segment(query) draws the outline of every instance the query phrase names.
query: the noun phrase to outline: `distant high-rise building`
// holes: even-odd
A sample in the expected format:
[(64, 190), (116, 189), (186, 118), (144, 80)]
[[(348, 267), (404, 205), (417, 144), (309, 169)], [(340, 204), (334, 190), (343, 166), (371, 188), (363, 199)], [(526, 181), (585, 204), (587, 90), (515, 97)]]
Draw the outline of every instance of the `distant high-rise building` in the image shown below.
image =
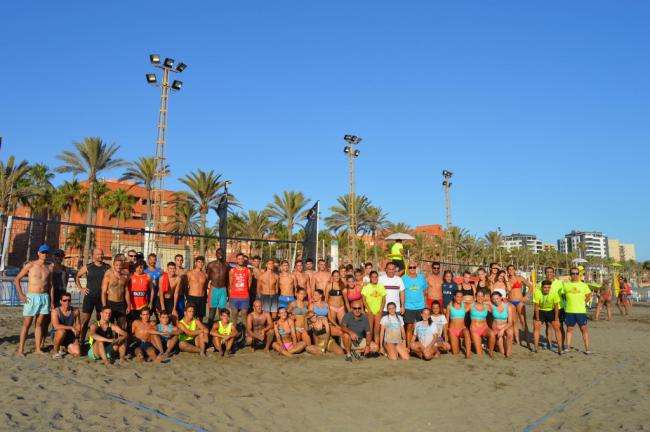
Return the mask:
[(631, 243), (623, 243), (618, 240), (614, 239), (609, 239), (608, 243), (609, 253), (609, 257), (617, 261), (636, 260), (635, 245)]
[[(609, 251), (608, 238), (601, 233), (603, 232), (585, 232), (573, 230), (562, 239), (558, 240), (558, 251), (565, 253), (574, 252), (579, 256), (583, 258), (590, 257), (596, 257), (607, 258), (609, 255)], [(581, 244), (584, 248), (584, 254), (581, 250)]]
[(544, 243), (538, 239), (536, 235), (516, 233), (503, 237), (502, 244), (505, 249), (509, 251), (516, 248), (525, 248), (530, 250), (536, 254), (542, 252), (544, 249)]

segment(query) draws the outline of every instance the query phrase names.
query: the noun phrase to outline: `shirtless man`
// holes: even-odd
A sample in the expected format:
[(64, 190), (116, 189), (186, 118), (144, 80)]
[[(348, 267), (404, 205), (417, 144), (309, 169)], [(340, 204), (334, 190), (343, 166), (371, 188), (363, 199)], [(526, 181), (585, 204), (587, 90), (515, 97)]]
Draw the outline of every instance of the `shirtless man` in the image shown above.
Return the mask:
[(312, 281), (315, 274), (314, 267), (314, 260), (308, 257), (305, 261), (305, 268), (304, 273), (307, 278), (307, 284), (305, 288), (307, 292), (308, 298), (311, 301), (313, 291), (312, 290)]
[(325, 261), (322, 259), (318, 259), (318, 271), (314, 273), (313, 277), (311, 279), (311, 295), (309, 296), (310, 302), (313, 297), (313, 293), (315, 289), (321, 289), (324, 293), (330, 289), (331, 281), (331, 274), (327, 270)]
[(208, 287), (209, 310), (208, 319), (209, 323), (213, 323), (215, 315), (220, 315), (221, 311), (226, 309), (227, 303), (227, 290), (229, 267), (225, 261), (221, 248), (216, 250), (217, 259), (211, 262), (207, 265)]
[(296, 289), (301, 288), (307, 289), (309, 285), (309, 277), (303, 272), (304, 268), (302, 261), (296, 261), (292, 274), (294, 278), (296, 285)]
[(441, 267), (440, 262), (431, 262), (431, 273), (427, 275), (426, 280), (427, 284), (426, 301), (426, 307), (431, 310), (433, 301), (438, 302), (442, 309), (443, 303), (443, 299), (442, 286), (443, 280), (442, 276), (440, 272)]
[(147, 307), (140, 310), (140, 319), (133, 322), (131, 327), (131, 331), (133, 339), (132, 347), (134, 348), (134, 353), (139, 362), (143, 363), (148, 360), (158, 362), (162, 360), (161, 356), (152, 343), (152, 332), (156, 330), (154, 325), (150, 321), (151, 313), (149, 308)]
[(256, 347), (263, 346), (266, 353), (270, 352), (270, 348), (273, 341), (274, 331), (273, 321), (270, 314), (262, 310), (262, 302), (259, 300), (255, 300), (253, 304), (253, 311), (247, 316), (246, 331), (246, 343), (250, 345), (250, 350), (255, 351)]
[(279, 277), (275, 272), (273, 259), (269, 259), (266, 263), (266, 271), (262, 273), (258, 279), (258, 290), (259, 300), (261, 300), (262, 310), (267, 313), (270, 313), (273, 319), (276, 318), (278, 306), (278, 297)]
[(205, 262), (205, 258), (202, 256), (197, 256), (194, 261), (194, 268), (187, 272), (188, 291), (186, 297), (186, 303), (192, 303), (196, 306), (195, 313), (195, 317), (200, 321), (202, 321), (206, 313), (206, 294), (208, 277), (203, 269)]
[(264, 271), (261, 267), (261, 257), (258, 255), (252, 257), (252, 266), (253, 278), (251, 290), (250, 295), (251, 293), (251, 298), (259, 298), (258, 287), (258, 283), (259, 279), (264, 272)]
[(52, 317), (53, 333), (52, 338), (54, 346), (52, 355), (55, 359), (61, 357), (66, 352), (74, 357), (80, 357), (80, 351), (79, 339), (80, 331), (80, 314), (78, 308), (71, 307), (71, 294), (66, 292), (61, 295), (60, 302), (60, 306), (52, 310)]
[[(250, 304), (250, 288), (252, 284), (252, 273), (249, 268), (245, 266), (245, 259), (243, 254), (239, 253), (236, 258), (237, 262), (236, 267), (230, 269), (229, 273), (228, 294), (231, 312), (232, 321), (236, 325), (245, 323)], [(239, 319), (240, 314), (242, 314), (242, 320)]]
[(295, 301), (296, 281), (294, 276), (289, 271), (289, 263), (287, 260), (283, 260), (280, 265), (280, 273), (278, 278), (279, 286), (278, 308), (282, 307), (288, 309), (290, 304)]
[(182, 254), (177, 254), (174, 258), (176, 265), (176, 273), (180, 279), (180, 282), (177, 291), (178, 295), (178, 299), (175, 303), (177, 309), (178, 317), (182, 317), (184, 314), (185, 296), (187, 293), (187, 270), (184, 266), (184, 258)]
[(127, 330), (127, 316), (130, 311), (129, 307), (130, 301), (128, 286), (128, 275), (123, 270), (123, 261), (116, 255), (114, 258), (113, 267), (105, 272), (103, 277), (101, 294), (102, 298), (102, 306), (108, 306), (112, 312), (111, 316), (123, 330)]
[(176, 262), (169, 262), (167, 265), (167, 271), (162, 275), (160, 279), (159, 300), (159, 304), (162, 305), (162, 310), (166, 311), (172, 318), (175, 323), (178, 317), (177, 307), (179, 295), (179, 288), (181, 280), (176, 271)]
[[(46, 329), (43, 328), (43, 323), (44, 317), (50, 314), (50, 288), (52, 284), (52, 265), (46, 262), (50, 249), (48, 245), (41, 245), (38, 250), (38, 256), (37, 260), (27, 263), (19, 273), (14, 280), (14, 285), (21, 301), (24, 305), (23, 310), (23, 323), (20, 334), (18, 350), (17, 355), (24, 356), (24, 348), (27, 335), (33, 321), (35, 321), (35, 354), (45, 354), (42, 350), (42, 346), (44, 342)], [(25, 276), (28, 276), (27, 295), (24, 294), (20, 283)]]

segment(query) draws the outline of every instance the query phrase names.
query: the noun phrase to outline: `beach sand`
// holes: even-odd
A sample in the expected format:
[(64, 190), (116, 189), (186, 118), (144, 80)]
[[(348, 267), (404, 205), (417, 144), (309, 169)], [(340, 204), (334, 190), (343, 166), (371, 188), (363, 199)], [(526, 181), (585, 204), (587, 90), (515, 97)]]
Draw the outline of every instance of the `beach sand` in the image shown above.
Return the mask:
[[(495, 431), (534, 430), (600, 431), (605, 430), (648, 430), (650, 417), (650, 306), (634, 306), (630, 317), (624, 319), (616, 314), (612, 322), (589, 322), (594, 355), (589, 356), (577, 351), (561, 357), (546, 351), (536, 354), (516, 346), (513, 359), (475, 357), (469, 360), (448, 355), (430, 362), (416, 360), (391, 362), (381, 357), (348, 364), (340, 357), (329, 356), (318, 358), (303, 354), (291, 360), (274, 354), (239, 352), (234, 357), (201, 359), (188, 353), (174, 356), (169, 364), (161, 365), (130, 363), (108, 367), (82, 359), (53, 360), (48, 356), (29, 355), (25, 358), (15, 357), (20, 321), (20, 308), (0, 308), (0, 401), (3, 417), (0, 430), (142, 430), (231, 430), (390, 431), (424, 429)], [(582, 348), (582, 340), (577, 331), (574, 346)], [(27, 344), (27, 352), (33, 351), (33, 338)]]

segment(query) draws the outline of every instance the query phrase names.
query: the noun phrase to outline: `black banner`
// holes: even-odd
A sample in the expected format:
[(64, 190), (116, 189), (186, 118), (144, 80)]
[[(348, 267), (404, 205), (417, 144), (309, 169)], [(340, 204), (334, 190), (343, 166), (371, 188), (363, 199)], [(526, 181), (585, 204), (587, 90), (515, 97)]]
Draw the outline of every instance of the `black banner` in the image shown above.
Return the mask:
[(217, 214), (219, 218), (219, 235), (220, 247), (222, 251), (224, 258), (224, 260), (227, 255), (227, 227), (228, 205), (228, 194), (226, 190), (219, 203), (217, 209)]
[(317, 260), (318, 230), (319, 202), (318, 200), (315, 205), (308, 211), (306, 217), (307, 221), (305, 225), (305, 235), (303, 247), (302, 259), (303, 264), (307, 258), (311, 258), (315, 263)]

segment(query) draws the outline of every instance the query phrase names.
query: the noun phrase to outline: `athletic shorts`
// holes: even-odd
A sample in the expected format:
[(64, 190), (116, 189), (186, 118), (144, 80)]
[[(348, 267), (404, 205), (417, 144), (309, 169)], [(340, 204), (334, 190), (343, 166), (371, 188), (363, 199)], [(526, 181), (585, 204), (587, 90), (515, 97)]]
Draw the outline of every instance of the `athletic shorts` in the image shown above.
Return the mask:
[(195, 317), (202, 319), (206, 314), (206, 298), (202, 297), (186, 295), (186, 305), (191, 302), (196, 306), (195, 313)]
[(588, 325), (587, 324), (587, 314), (585, 313), (566, 313), (565, 316), (565, 321), (567, 326), (570, 327), (574, 327), (577, 323), (580, 327)]
[(115, 302), (108, 300), (106, 304), (112, 311), (111, 318), (113, 322), (118, 319), (126, 316), (126, 311), (127, 305), (125, 301), (119, 302)]
[(248, 310), (250, 305), (250, 303), (249, 298), (231, 298), (230, 301), (230, 305), (231, 309), (244, 310)]
[(164, 298), (164, 310), (169, 314), (171, 314), (173, 312), (174, 300), (173, 298)]
[(92, 314), (94, 310), (97, 314), (101, 312), (102, 305), (101, 298), (101, 293), (94, 294), (90, 293), (84, 296), (82, 304), (82, 313), (88, 314)]
[(554, 310), (548, 311), (541, 311), (540, 309), (539, 314), (539, 320), (543, 323), (551, 323), (555, 321), (555, 312)]
[(50, 298), (49, 294), (43, 293), (39, 294), (33, 293), (26, 293), (27, 301), (23, 307), (23, 317), (32, 317), (38, 315), (50, 315)]
[(263, 294), (259, 296), (262, 303), (262, 307), (263, 311), (273, 313), (277, 312), (279, 303), (278, 295), (265, 295)]
[(215, 308), (222, 309), (226, 309), (227, 297), (227, 292), (226, 288), (210, 287), (209, 303), (209, 307), (213, 309)]
[(392, 262), (397, 268), (397, 272), (405, 270), (405, 265), (403, 260), (392, 260)]
[[(71, 330), (65, 330), (65, 334), (60, 344), (61, 347), (66, 347), (71, 344), (75, 342), (75, 336), (73, 331)], [(50, 336), (53, 341), (56, 332), (53, 329), (50, 333)]]
[(559, 319), (561, 323), (564, 323), (565, 321), (565, 312), (564, 308), (560, 308), (559, 311)]
[(410, 310), (406, 309), (404, 314), (403, 316), (403, 320), (405, 324), (413, 324), (421, 320), (422, 309), (418, 310)]
[[(106, 355), (107, 359), (111, 359), (111, 356), (114, 352), (111, 344), (107, 343), (104, 343), (105, 345), (106, 351)], [(88, 358), (92, 360), (99, 360), (102, 358), (100, 357), (96, 357), (95, 355), (92, 347), (90, 347), (88, 351)], [(97, 343), (102, 343), (104, 342), (94, 342)]]
[(278, 295), (278, 308), (282, 307), (286, 309), (288, 309), (289, 305), (296, 300), (295, 297), (291, 296), (284, 296), (280, 295), (279, 297)]

